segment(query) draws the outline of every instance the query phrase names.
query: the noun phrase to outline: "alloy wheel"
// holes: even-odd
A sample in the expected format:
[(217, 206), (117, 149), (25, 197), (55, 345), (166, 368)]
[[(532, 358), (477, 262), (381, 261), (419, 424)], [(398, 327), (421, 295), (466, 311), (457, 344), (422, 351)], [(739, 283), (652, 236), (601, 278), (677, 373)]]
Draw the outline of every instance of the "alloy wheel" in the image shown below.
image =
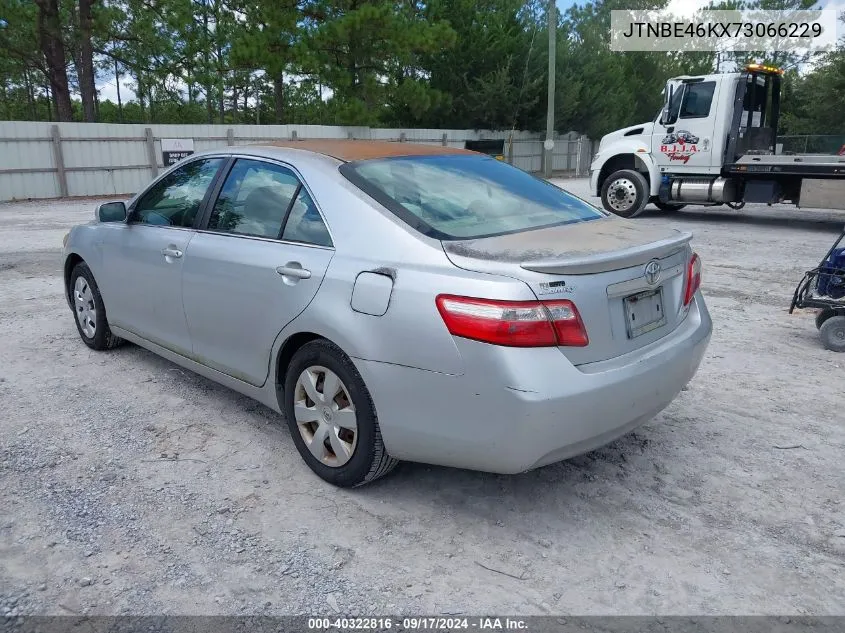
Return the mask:
[(636, 202), (637, 196), (637, 191), (634, 182), (626, 178), (618, 178), (610, 184), (607, 197), (609, 205), (616, 211), (621, 212), (625, 212), (631, 209)]

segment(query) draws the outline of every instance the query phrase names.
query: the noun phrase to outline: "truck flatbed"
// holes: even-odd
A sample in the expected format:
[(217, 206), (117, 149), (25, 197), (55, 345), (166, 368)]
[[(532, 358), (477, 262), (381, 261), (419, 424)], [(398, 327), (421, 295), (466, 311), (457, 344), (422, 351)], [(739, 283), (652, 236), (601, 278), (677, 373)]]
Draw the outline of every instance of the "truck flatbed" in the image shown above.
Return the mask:
[(747, 154), (742, 156), (733, 163), (724, 165), (724, 171), (733, 174), (752, 174), (750, 173), (793, 175), (800, 176), (837, 177), (845, 175), (845, 156), (830, 155), (766, 154)]

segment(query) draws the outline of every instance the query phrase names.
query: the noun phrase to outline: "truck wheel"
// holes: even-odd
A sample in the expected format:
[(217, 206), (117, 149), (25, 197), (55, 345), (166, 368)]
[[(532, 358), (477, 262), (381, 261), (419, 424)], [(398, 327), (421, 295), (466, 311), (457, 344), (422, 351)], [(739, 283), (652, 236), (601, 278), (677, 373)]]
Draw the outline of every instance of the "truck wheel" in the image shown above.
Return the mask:
[(686, 206), (686, 204), (681, 204), (665, 203), (657, 200), (654, 204), (660, 210), (664, 212), (674, 212), (678, 211)]
[(845, 316), (833, 316), (825, 321), (820, 328), (820, 337), (823, 345), (826, 349), (837, 352), (845, 352)]
[(604, 209), (623, 218), (634, 218), (644, 210), (649, 198), (649, 186), (644, 176), (639, 172), (632, 170), (620, 170), (613, 173), (603, 182), (601, 190), (601, 197)]

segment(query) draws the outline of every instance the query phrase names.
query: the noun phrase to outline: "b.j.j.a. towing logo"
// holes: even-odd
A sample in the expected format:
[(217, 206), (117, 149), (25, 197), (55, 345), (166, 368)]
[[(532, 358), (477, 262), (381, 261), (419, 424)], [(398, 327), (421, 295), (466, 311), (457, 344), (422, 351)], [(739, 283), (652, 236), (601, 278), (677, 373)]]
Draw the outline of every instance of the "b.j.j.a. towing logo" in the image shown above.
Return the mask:
[(679, 161), (686, 164), (695, 153), (708, 150), (708, 143), (706, 138), (700, 147), (700, 138), (691, 133), (680, 129), (679, 131), (667, 134), (661, 141), (660, 152), (665, 154), (672, 161)]

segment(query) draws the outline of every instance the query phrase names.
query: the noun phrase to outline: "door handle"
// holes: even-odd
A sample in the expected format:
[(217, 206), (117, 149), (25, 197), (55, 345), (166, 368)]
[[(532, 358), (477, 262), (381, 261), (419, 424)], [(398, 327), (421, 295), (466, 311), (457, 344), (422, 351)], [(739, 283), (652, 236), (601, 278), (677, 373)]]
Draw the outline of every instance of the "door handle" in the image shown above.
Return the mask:
[(161, 253), (166, 257), (177, 258), (182, 257), (183, 253), (181, 250), (170, 247), (162, 249)]
[(298, 279), (309, 279), (311, 276), (311, 271), (303, 268), (297, 262), (292, 262), (285, 266), (280, 266), (276, 268), (276, 272), (283, 277), (288, 277)]

